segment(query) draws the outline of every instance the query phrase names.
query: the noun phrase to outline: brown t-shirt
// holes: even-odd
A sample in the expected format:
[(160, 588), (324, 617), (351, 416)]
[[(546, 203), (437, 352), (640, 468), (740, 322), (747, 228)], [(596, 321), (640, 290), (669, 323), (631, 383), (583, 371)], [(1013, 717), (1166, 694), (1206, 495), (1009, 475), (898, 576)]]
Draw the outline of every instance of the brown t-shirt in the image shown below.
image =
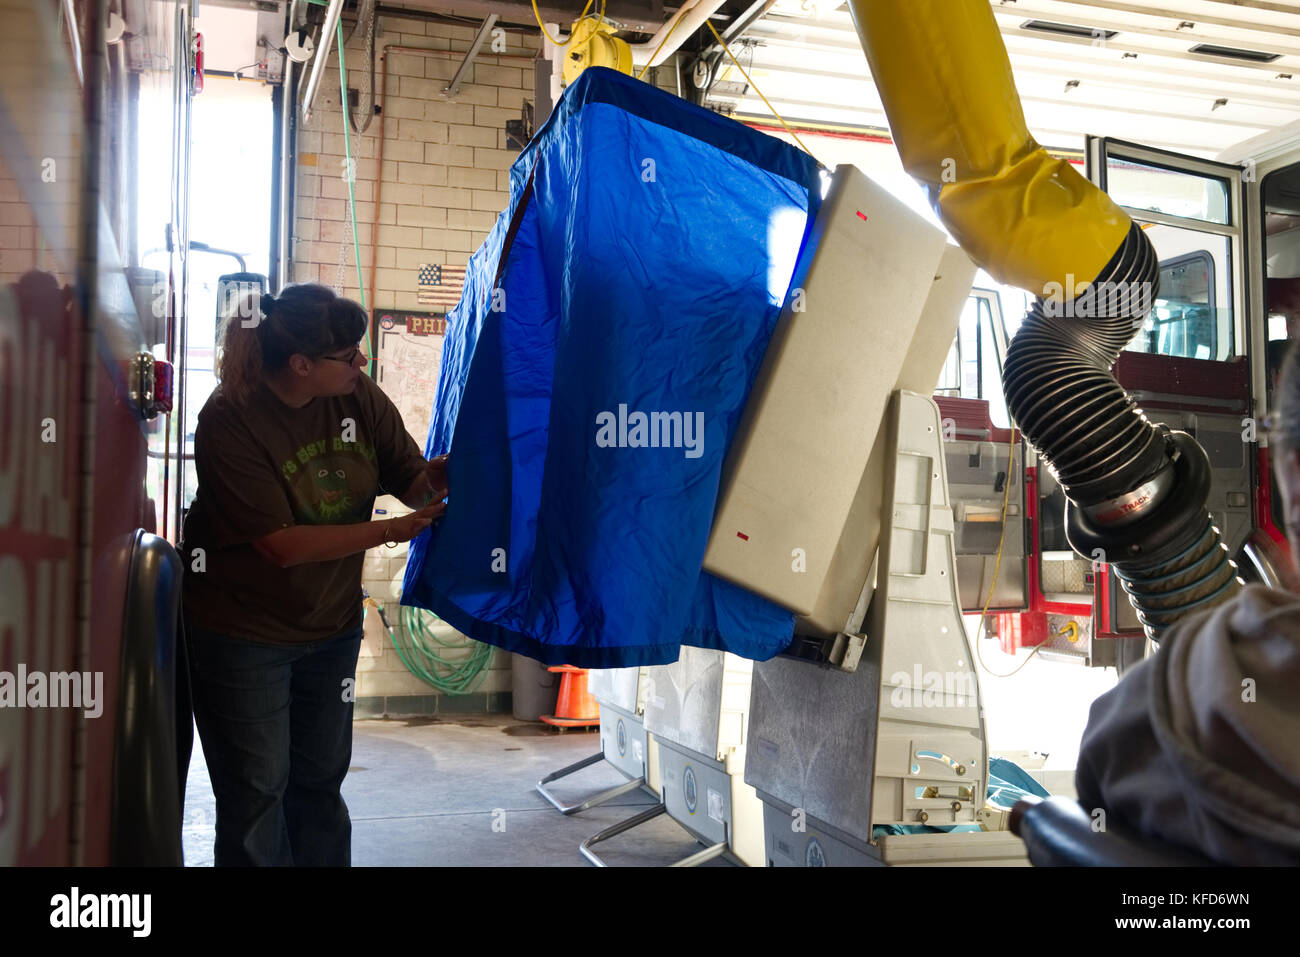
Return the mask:
[(369, 521), (377, 492), (402, 495), (426, 465), (420, 450), (403, 425), (398, 410), (372, 379), (362, 374), (353, 394), (315, 398), (300, 409), (290, 408), (263, 384), (254, 392), (247, 405), (238, 405), (216, 391), (200, 412), (194, 441), (198, 488), (184, 525), (185, 574), (183, 600), (187, 621), (194, 627), (248, 639), (278, 643), (309, 642), (358, 627), (361, 619), (361, 575), (364, 553), (282, 568), (260, 555), (250, 543), (282, 528), (303, 524), (347, 524)]

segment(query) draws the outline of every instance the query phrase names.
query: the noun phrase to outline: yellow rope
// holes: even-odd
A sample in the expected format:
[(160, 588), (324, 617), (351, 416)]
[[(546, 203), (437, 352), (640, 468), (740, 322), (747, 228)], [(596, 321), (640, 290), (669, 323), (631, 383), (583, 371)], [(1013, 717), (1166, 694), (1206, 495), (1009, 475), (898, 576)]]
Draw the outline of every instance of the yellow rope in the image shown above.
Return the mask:
[[(534, 14), (540, 30), (545, 38), (556, 46), (562, 48), (567, 46), (573, 41), (572, 33), (569, 40), (562, 42), (550, 36), (542, 22), (536, 0), (531, 0)], [(587, 4), (575, 22), (575, 23), (585, 18), (594, 0), (588, 0)], [(601, 16), (603, 16), (605, 4), (602, 0), (601, 12)]]
[(790, 126), (771, 104), (740, 64), (725, 42), (710, 22), (706, 20), (705, 22), (726, 53), (745, 78), (747, 82), (754, 90), (777, 119), (803, 150), (811, 156), (811, 152)]

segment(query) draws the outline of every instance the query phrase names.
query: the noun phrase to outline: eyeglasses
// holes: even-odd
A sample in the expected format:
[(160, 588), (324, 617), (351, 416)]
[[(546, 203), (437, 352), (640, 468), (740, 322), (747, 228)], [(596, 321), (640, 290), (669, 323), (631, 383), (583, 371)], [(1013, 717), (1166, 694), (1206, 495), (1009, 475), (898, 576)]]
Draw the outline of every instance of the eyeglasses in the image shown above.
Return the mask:
[(337, 357), (325, 355), (318, 358), (344, 363), (348, 365), (352, 365), (361, 351), (359, 346), (353, 348), (347, 357)]

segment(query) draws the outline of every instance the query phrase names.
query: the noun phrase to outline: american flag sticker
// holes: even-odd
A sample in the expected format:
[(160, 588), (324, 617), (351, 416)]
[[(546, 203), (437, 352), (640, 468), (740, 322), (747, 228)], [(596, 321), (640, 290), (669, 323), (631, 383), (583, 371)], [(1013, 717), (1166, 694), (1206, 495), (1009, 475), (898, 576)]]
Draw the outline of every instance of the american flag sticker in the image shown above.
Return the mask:
[(438, 310), (449, 311), (457, 305), (462, 295), (466, 271), (466, 266), (451, 266), (432, 264), (421, 265), (418, 271), (417, 298), (419, 305), (431, 306)]

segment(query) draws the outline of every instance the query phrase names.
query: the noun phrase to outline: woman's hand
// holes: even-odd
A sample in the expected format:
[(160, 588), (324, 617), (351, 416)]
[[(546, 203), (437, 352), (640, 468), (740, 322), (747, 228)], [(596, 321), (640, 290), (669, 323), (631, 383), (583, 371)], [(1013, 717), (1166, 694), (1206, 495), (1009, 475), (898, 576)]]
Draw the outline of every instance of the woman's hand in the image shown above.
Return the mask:
[(404, 516), (388, 520), (385, 524), (386, 541), (396, 543), (410, 541), (445, 513), (448, 504), (439, 501)]
[(449, 492), (449, 481), (447, 467), (449, 455), (443, 454), (428, 461), (424, 472), (435, 499), (445, 498)]
[(427, 461), (423, 470), (415, 477), (406, 493), (400, 497), (402, 502), (412, 508), (421, 508), (431, 501), (439, 501), (448, 495), (449, 487), (447, 472), (448, 455), (444, 454)]
[(384, 536), (381, 542), (394, 544), (411, 540), (445, 513), (447, 506), (445, 502), (437, 502), (406, 515), (381, 522), (367, 521), (342, 525), (303, 525), (286, 527), (250, 542), (258, 554), (279, 567), (288, 567), (310, 562), (329, 561), (377, 547), (376, 529)]

